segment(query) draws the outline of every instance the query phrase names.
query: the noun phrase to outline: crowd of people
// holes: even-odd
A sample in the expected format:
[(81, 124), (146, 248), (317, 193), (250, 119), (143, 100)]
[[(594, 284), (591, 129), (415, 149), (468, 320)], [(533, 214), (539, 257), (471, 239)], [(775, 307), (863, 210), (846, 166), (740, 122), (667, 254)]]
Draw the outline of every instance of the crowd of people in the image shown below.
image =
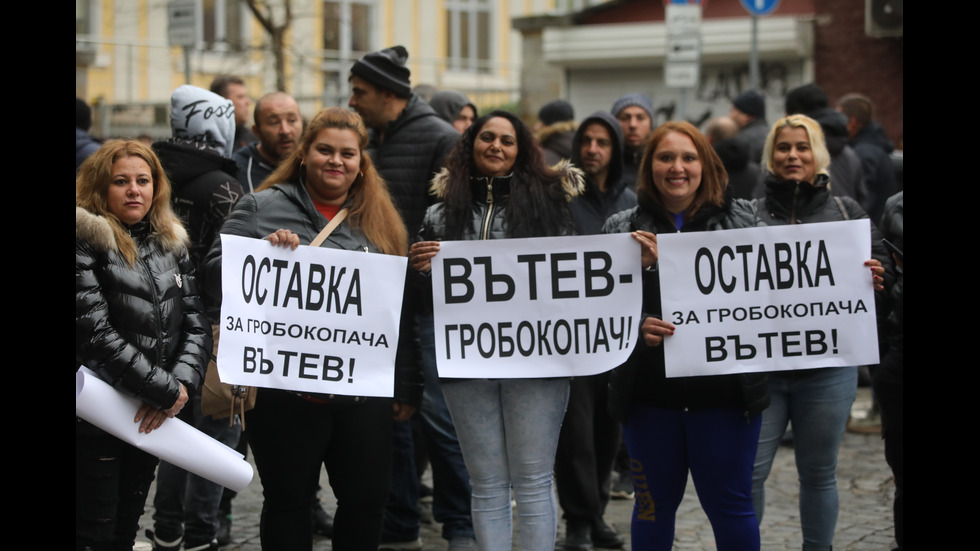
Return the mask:
[[(482, 113), (459, 91), (413, 92), (406, 48), (397, 46), (366, 54), (350, 70), (351, 96), (347, 107), (327, 107), (305, 122), (296, 99), (281, 91), (264, 94), (252, 105), (244, 80), (224, 74), (207, 90), (185, 84), (171, 94), (171, 138), (151, 145), (123, 138), (100, 143), (88, 134), (92, 114), (76, 99), (76, 363), (142, 404), (133, 422), (138, 433), (150, 433), (175, 416), (242, 453), (252, 453), (264, 493), (259, 536), (264, 550), (310, 550), (315, 532), (332, 538), (334, 550), (421, 550), (421, 495), (432, 493), (432, 513), (452, 551), (512, 549), (516, 521), (522, 550), (623, 548), (624, 538), (604, 520), (606, 505), (618, 491), (635, 500), (630, 530), (633, 550), (670, 550), (674, 541), (674, 517), (690, 474), (720, 550), (759, 550), (767, 474), (790, 429), (799, 475), (802, 549), (830, 550), (838, 517), (836, 460), (858, 384), (858, 366), (691, 377), (666, 377), (663, 344), (678, 330), (662, 312), (657, 235), (871, 218), (871, 258), (865, 262), (873, 289), (883, 358), (872, 379), (881, 407), (887, 461), (895, 475), (895, 538), (902, 549), (903, 191), (889, 159), (890, 146), (866, 96), (848, 94), (832, 109), (824, 92), (812, 83), (795, 88), (786, 98), (786, 116), (769, 126), (764, 95), (751, 90), (734, 98), (728, 116), (710, 120), (702, 130), (685, 121), (655, 121), (654, 101), (642, 93), (628, 93), (577, 123), (571, 103), (558, 99), (541, 107), (534, 127), (507, 110)], [(392, 398), (312, 394), (261, 387), (254, 410), (221, 418), (203, 414), (199, 389), (218, 349), (222, 251), (220, 234), (255, 238), (289, 251), (303, 245), (407, 257)], [(441, 378), (436, 362), (431, 273), (441, 242), (602, 234), (629, 233), (640, 246), (642, 316), (628, 361), (583, 377)], [(76, 550), (132, 549), (151, 482), (157, 479), (151, 539), (154, 551), (217, 549), (231, 541), (233, 491), (153, 457), (76, 416)], [(320, 470), (325, 467), (338, 507), (326, 512), (318, 499)], [(562, 518), (566, 524), (564, 542), (555, 542)], [(420, 482), (428, 465), (433, 488)]]

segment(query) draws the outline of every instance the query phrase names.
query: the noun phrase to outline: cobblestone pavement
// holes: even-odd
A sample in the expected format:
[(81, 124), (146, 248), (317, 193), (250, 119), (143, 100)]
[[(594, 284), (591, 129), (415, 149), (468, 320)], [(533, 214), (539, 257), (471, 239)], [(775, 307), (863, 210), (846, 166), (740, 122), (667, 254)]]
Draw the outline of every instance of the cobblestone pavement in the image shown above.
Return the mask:
[[(840, 495), (840, 512), (834, 545), (836, 550), (857, 551), (888, 551), (893, 545), (892, 499), (894, 488), (891, 472), (884, 460), (882, 441), (879, 434), (858, 434), (847, 432), (839, 455), (838, 480)], [(800, 550), (802, 541), (799, 524), (797, 478), (792, 448), (783, 446), (777, 454), (767, 486), (767, 501), (765, 517), (761, 527), (762, 551)], [(221, 551), (259, 551), (259, 517), (261, 509), (261, 486), (257, 474), (252, 482), (234, 501), (233, 543), (223, 547)], [(700, 507), (693, 486), (689, 479), (686, 493), (678, 511), (674, 549), (688, 551), (715, 550), (711, 527)], [(628, 539), (625, 549), (629, 549), (629, 528), (632, 500), (612, 500), (607, 508), (606, 521)], [(441, 538), (440, 524), (423, 524), (421, 534), (425, 551), (447, 551), (447, 542)], [(143, 536), (145, 528), (152, 528), (152, 489), (142, 521), (136, 550), (149, 551), (150, 547)], [(860, 388), (854, 410), (857, 415), (867, 410), (870, 403), (870, 394), (867, 388)], [(331, 512), (336, 504), (329, 490), (327, 478), (324, 472), (321, 479), (324, 507)], [(329, 539), (315, 536), (313, 551), (327, 551), (332, 549)], [(557, 549), (562, 549), (564, 522), (559, 525)]]

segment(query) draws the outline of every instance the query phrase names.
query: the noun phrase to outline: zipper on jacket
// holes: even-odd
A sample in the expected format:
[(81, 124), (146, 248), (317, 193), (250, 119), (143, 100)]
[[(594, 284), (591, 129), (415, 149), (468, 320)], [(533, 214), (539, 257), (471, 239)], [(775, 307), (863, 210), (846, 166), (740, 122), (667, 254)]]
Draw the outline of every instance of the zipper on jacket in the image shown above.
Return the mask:
[(152, 272), (142, 256), (142, 252), (138, 248), (137, 251), (139, 255), (139, 265), (146, 274), (153, 289), (153, 297), (154, 309), (157, 321), (157, 343), (158, 355), (157, 364), (162, 366), (167, 364), (167, 359), (165, 356), (165, 349), (163, 335), (164, 331), (163, 328), (164, 322), (162, 318), (159, 297), (159, 290), (156, 285), (156, 281)]
[(797, 201), (799, 196), (801, 183), (798, 181), (794, 187), (794, 191), (793, 198), (791, 203), (790, 220), (790, 224), (797, 224), (799, 223), (797, 219), (796, 212)]
[(494, 210), (493, 185), (493, 177), (487, 177), (487, 194), (486, 201), (488, 206), (483, 220), (480, 239), (484, 240), (489, 239), (489, 232), (492, 219), (492, 214)]

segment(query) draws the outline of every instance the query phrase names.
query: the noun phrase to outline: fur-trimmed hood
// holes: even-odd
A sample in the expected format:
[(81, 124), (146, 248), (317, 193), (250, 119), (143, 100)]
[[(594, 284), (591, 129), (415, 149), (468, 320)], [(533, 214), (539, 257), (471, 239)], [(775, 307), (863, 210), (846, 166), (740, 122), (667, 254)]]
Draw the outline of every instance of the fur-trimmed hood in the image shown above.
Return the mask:
[[(101, 251), (119, 251), (119, 246), (116, 241), (110, 221), (104, 217), (93, 213), (81, 207), (76, 207), (76, 241), (82, 241), (88, 243), (94, 248)], [(151, 236), (158, 241), (162, 249), (169, 252), (180, 253), (186, 249), (189, 243), (187, 231), (180, 223), (174, 222), (168, 236), (154, 232)]]
[[(566, 199), (570, 201), (584, 192), (585, 188), (585, 175), (583, 171), (573, 165), (568, 159), (561, 161), (552, 168), (560, 174), (562, 187), (566, 195)], [(445, 199), (449, 177), (449, 170), (444, 166), (430, 181), (429, 194), (434, 196), (441, 200)]]
[(541, 144), (543, 145), (556, 135), (566, 133), (574, 134), (580, 125), (576, 121), (562, 121), (543, 127), (536, 132), (536, 137)]

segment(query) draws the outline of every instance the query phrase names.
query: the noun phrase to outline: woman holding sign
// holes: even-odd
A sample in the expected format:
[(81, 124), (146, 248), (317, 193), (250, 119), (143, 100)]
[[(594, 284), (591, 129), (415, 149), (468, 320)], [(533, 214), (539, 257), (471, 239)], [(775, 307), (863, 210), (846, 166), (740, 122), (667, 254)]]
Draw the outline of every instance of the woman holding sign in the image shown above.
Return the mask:
[[(263, 487), (263, 507), (260, 533), (263, 549), (312, 549), (313, 524), (310, 513), (322, 464), (338, 501), (332, 538), (335, 549), (377, 550), (381, 535), (384, 507), (390, 487), (393, 419), (407, 420), (421, 400), (421, 375), (411, 357), (412, 326), (402, 323), (395, 369), (394, 399), (331, 395), (312, 395), (260, 387), (255, 408), (246, 414), (250, 445)], [(405, 256), (407, 247), (407, 233), (385, 185), (364, 149), (369, 141), (366, 128), (358, 114), (339, 108), (327, 108), (314, 117), (296, 148), (254, 193), (241, 198), (220, 233), (268, 240), (272, 245), (291, 249), (310, 244), (332, 220), (342, 220), (319, 246), (328, 248)], [(209, 292), (220, 293), (221, 243), (218, 239), (207, 257)]]
[[(200, 299), (192, 265), (187, 253), (188, 235), (170, 204), (171, 188), (160, 162), (151, 149), (137, 141), (113, 140), (104, 144), (83, 163), (76, 178), (76, 364), (88, 367), (111, 386), (143, 402), (134, 420), (140, 433), (149, 433), (177, 414), (200, 385), (212, 349), (212, 333)], [(158, 459), (76, 417), (76, 549), (132, 549)]]
[[(760, 522), (763, 514), (765, 498), (764, 485), (788, 424), (792, 425), (793, 441), (800, 484), (800, 510), (804, 550), (829, 550), (833, 542), (839, 506), (836, 473), (837, 457), (858, 384), (857, 367), (833, 367), (772, 373), (769, 378), (772, 404), (764, 413), (753, 481), (753, 499)], [(792, 115), (777, 121), (768, 134), (763, 157), (770, 173), (765, 182), (765, 196), (758, 204), (759, 215), (767, 225), (780, 225), (850, 220), (868, 217), (856, 201), (848, 197), (837, 197), (831, 193), (828, 172), (830, 157), (819, 122), (802, 115)], [(881, 289), (883, 270), (881, 262), (889, 262), (887, 252), (881, 244), (881, 237), (872, 223), (872, 253), (875, 258), (866, 263), (872, 270), (876, 289)]]
[[(472, 518), (478, 544), (482, 551), (509, 551), (512, 547), (511, 489), (516, 499), (522, 548), (531, 551), (552, 551), (555, 546), (558, 509), (553, 487), (553, 470), (559, 432), (569, 396), (568, 378), (527, 378), (523, 379), (442, 379), (444, 395), (456, 428), (463, 457), (471, 479)], [(496, 111), (480, 118), (467, 130), (447, 158), (445, 168), (432, 182), (433, 193), (442, 201), (428, 209), (421, 232), (422, 241), (414, 244), (410, 251), (410, 266), (421, 273), (428, 273), (439, 249), (439, 240), (471, 240), (570, 235), (574, 227), (567, 203), (582, 187), (580, 172), (565, 165), (552, 170), (547, 166), (529, 128), (519, 118), (508, 112)]]
[(751, 499), (751, 478), (761, 422), (760, 412), (769, 404), (765, 375), (751, 374), (666, 378), (662, 343), (676, 328), (662, 319), (655, 233), (715, 231), (760, 225), (751, 204), (726, 194), (727, 173), (707, 139), (690, 123), (672, 121), (659, 126), (647, 140), (636, 186), (639, 206), (610, 217), (604, 228), (604, 233), (632, 232), (642, 246), (644, 320), (641, 327), (642, 344), (638, 344), (628, 362), (614, 371), (610, 381), (610, 405), (613, 415), (623, 423), (623, 435), (630, 455), (635, 497), (630, 536), (634, 550), (669, 550), (673, 547), (675, 517), (690, 471), (702, 506), (711, 522), (719, 551), (760, 549), (759, 530)]

